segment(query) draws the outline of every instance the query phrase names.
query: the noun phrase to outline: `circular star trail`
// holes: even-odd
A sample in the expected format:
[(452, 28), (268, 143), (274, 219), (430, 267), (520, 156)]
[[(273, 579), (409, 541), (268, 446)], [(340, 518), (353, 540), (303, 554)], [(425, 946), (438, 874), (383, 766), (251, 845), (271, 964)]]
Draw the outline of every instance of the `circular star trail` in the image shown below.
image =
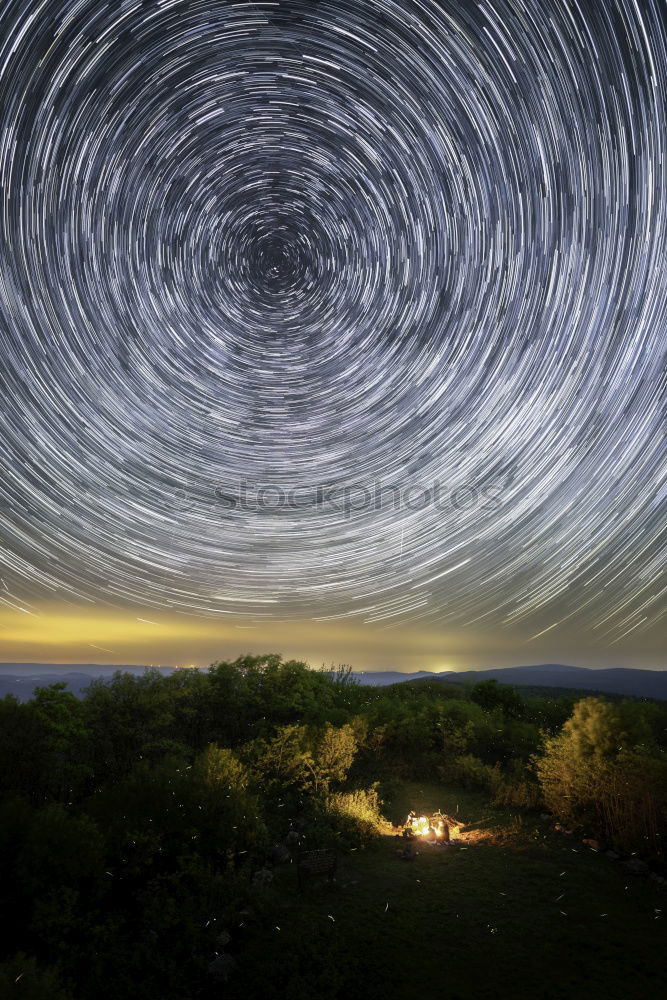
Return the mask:
[(665, 350), (667, 323), (665, 106), (667, 89), (664, 6), (652, 0), (579, 3), (560, 0), (485, 0), (481, 2), (263, 2), (6, 2), (0, 63), (1, 133), (2, 476), (3, 599), (88, 599), (205, 614), (358, 618), (370, 622), (522, 623), (537, 634), (564, 623), (612, 642), (655, 625), (665, 608)]

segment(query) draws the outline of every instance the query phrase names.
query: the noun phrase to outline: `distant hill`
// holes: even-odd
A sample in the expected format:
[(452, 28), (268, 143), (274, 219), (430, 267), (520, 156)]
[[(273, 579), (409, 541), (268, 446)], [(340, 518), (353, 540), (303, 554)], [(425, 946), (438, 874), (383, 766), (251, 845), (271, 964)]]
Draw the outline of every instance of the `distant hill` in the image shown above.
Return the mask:
[(415, 680), (422, 680), (445, 679), (445, 675), (449, 676), (451, 674), (453, 680), (457, 676), (454, 672), (448, 671), (435, 674), (429, 671), (419, 671), (411, 673), (396, 671), (353, 671), (352, 676), (361, 684), (365, 686), (384, 686), (392, 684)]
[(117, 671), (141, 674), (147, 669), (157, 669), (168, 672), (173, 672), (176, 668), (172, 666), (154, 666), (131, 664), (62, 663), (0, 662), (0, 676), (6, 675), (23, 676), (40, 676), (46, 674), (60, 675), (68, 673), (84, 673), (90, 676), (111, 676)]
[[(0, 698), (10, 694), (22, 702), (31, 699), (35, 688), (42, 687), (58, 682), (64, 682), (75, 695), (80, 696), (95, 678), (103, 677), (110, 679), (117, 670), (141, 676), (148, 667), (144, 665), (74, 664), (32, 663), (0, 663)], [(171, 673), (177, 668), (160, 666), (156, 668), (165, 673)]]
[[(432, 682), (470, 685), (486, 679), (493, 679), (522, 688), (543, 689), (547, 696), (560, 696), (567, 692), (580, 691), (584, 694), (602, 693), (667, 700), (667, 670), (653, 670), (622, 668), (596, 669), (557, 664), (536, 665), (463, 671), (430, 672), (426, 671), (405, 672), (395, 671), (353, 671), (352, 675), (358, 683), (367, 686), (381, 686), (409, 682)], [(94, 677), (111, 677), (117, 670), (139, 675), (149, 668), (143, 665), (22, 663), (0, 663), (0, 698), (9, 693), (24, 701), (30, 698), (35, 688), (62, 681), (79, 697)], [(176, 668), (172, 666), (159, 666), (154, 668), (166, 673), (172, 673)]]
[[(556, 664), (535, 665), (432, 674), (429, 679), (442, 683), (474, 684), (487, 679), (494, 679), (500, 682), (522, 687), (555, 688), (614, 694), (667, 700), (667, 670), (651, 670), (628, 668), (594, 669)], [(414, 676), (409, 680), (422, 679)]]

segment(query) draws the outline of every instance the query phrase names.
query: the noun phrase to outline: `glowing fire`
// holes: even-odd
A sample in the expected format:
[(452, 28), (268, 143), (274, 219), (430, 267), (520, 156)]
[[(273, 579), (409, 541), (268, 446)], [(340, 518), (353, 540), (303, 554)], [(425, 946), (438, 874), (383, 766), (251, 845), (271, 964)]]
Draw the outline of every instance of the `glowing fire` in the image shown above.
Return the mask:
[(440, 840), (450, 832), (451, 826), (440, 813), (430, 817), (424, 816), (417, 816), (412, 812), (408, 816), (404, 825), (406, 829), (410, 829), (414, 835), (430, 840)]

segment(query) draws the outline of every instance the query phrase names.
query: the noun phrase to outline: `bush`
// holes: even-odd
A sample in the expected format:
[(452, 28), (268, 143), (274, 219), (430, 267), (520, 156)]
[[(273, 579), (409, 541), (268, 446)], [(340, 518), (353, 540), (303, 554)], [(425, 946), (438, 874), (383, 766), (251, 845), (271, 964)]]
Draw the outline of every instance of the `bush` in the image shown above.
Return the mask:
[(663, 857), (662, 839), (667, 833), (667, 756), (650, 742), (650, 734), (640, 713), (615, 706), (595, 698), (587, 698), (578, 702), (560, 734), (545, 741), (543, 753), (533, 759), (546, 807), (568, 826), (578, 826), (605, 838), (622, 850), (639, 850), (648, 856)]
[(480, 789), (494, 793), (502, 779), (502, 773), (499, 764), (490, 765), (485, 763), (479, 758), (471, 754), (467, 754), (453, 757), (440, 767), (440, 776), (445, 783), (451, 783), (466, 788)]
[(601, 776), (595, 803), (596, 809), (595, 823), (598, 829), (622, 851), (637, 850), (646, 857), (664, 858), (663, 840), (667, 835), (667, 759), (664, 754), (651, 756), (643, 752), (622, 751)]
[(379, 836), (379, 827), (384, 821), (381, 811), (381, 805), (377, 783), (368, 788), (362, 788), (351, 791), (330, 793), (313, 802), (311, 808), (310, 822), (307, 826), (304, 839), (307, 845), (312, 847), (327, 846), (338, 846), (346, 848), (367, 846)]
[(328, 791), (330, 786), (343, 783), (355, 758), (357, 741), (354, 730), (350, 724), (337, 728), (328, 723), (322, 729), (297, 725), (281, 726), (270, 740), (259, 740), (245, 748), (266, 789), (280, 792), (280, 796), (290, 792), (317, 794)]
[(536, 779), (533, 768), (522, 760), (518, 758), (511, 761), (509, 767), (501, 776), (493, 792), (493, 804), (531, 810), (539, 808), (542, 803), (542, 796), (540, 787)]
[(348, 792), (338, 792), (328, 795), (326, 801), (327, 809), (334, 814), (352, 819), (362, 828), (366, 828), (370, 832), (376, 832), (380, 824), (384, 821), (381, 812), (381, 803), (378, 791), (378, 784), (376, 783), (369, 788), (363, 788)]
[(493, 805), (532, 809), (537, 808), (541, 803), (542, 799), (540, 786), (535, 779), (531, 768), (518, 758), (511, 761), (508, 769), (503, 770), (499, 763), (489, 764), (474, 755), (468, 754), (455, 757), (440, 766), (439, 773), (441, 780), (461, 787), (485, 791), (490, 794)]

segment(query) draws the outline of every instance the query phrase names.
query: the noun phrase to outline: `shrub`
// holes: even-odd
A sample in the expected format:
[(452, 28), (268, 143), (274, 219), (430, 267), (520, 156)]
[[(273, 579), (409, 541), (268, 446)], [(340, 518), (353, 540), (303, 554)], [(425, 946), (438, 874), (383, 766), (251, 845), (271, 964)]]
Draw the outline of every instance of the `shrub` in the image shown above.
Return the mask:
[(479, 789), (494, 792), (503, 778), (499, 764), (490, 765), (485, 763), (480, 759), (471, 754), (466, 754), (453, 757), (440, 767), (440, 775), (443, 780), (467, 788)]
[(536, 779), (533, 768), (522, 760), (518, 758), (511, 761), (508, 768), (501, 776), (493, 792), (493, 804), (524, 809), (538, 809), (542, 802), (542, 796), (540, 787)]
[(314, 803), (313, 814), (313, 825), (307, 832), (310, 842), (317, 838), (322, 845), (331, 844), (347, 847), (365, 846), (377, 838), (380, 826), (383, 821), (377, 783), (368, 788), (362, 788), (346, 792), (333, 792)]
[(624, 850), (640, 850), (647, 855), (662, 856), (661, 838), (667, 833), (667, 759), (663, 751), (643, 742), (651, 737), (639, 713), (621, 709), (593, 697), (579, 701), (560, 735), (545, 740), (543, 753), (533, 759), (546, 806), (563, 822), (602, 836)]
[(642, 752), (623, 751), (599, 773), (595, 802), (595, 827), (620, 850), (629, 852), (635, 850), (648, 857), (664, 858), (663, 838), (667, 835), (667, 759), (648, 755)]
[(254, 767), (266, 783), (283, 794), (291, 789), (316, 794), (327, 791), (331, 785), (341, 784), (346, 778), (355, 756), (357, 748), (357, 740), (352, 725), (347, 725), (337, 728), (328, 723), (321, 729), (311, 728), (300, 725), (281, 726), (269, 741), (258, 741), (248, 749), (254, 760)]

